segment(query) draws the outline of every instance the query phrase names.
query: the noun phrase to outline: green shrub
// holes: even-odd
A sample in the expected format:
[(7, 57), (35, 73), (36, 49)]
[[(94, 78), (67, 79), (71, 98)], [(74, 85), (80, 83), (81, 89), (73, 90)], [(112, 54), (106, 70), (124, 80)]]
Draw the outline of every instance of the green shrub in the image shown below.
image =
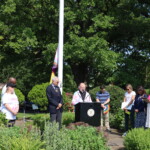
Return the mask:
[(37, 126), (39, 128), (41, 128), (39, 129), (43, 132), (45, 124), (46, 121), (50, 121), (50, 115), (48, 114), (37, 114), (31, 118), (33, 120), (33, 124)]
[(46, 94), (46, 88), (48, 87), (49, 83), (42, 83), (44, 84), (36, 85), (34, 86), (28, 94), (28, 97), (29, 101), (30, 101), (38, 105), (40, 110), (42, 111), (46, 111), (48, 106), (48, 102)]
[(85, 150), (108, 150), (108, 148), (105, 143), (105, 141), (101, 134), (98, 133), (95, 128), (91, 127), (81, 127), (83, 126), (78, 127), (74, 130), (70, 130), (66, 129), (63, 127), (63, 129), (59, 131), (58, 129), (58, 125), (56, 124), (54, 124), (46, 123), (44, 134), (44, 140), (46, 143), (46, 150), (59, 150), (57, 149), (64, 150)]
[(53, 124), (48, 122), (46, 123), (45, 124), (44, 136), (43, 137), (45, 142), (46, 142), (45, 146), (46, 150), (71, 150), (71, 143), (72, 145), (70, 137), (67, 135), (67, 131), (64, 127), (61, 131), (58, 130), (59, 126), (58, 124), (54, 123)]
[(6, 125), (8, 123), (8, 119), (7, 121), (5, 114), (1, 113), (0, 114), (0, 126)]
[(121, 130), (124, 130), (124, 110), (123, 112), (120, 108), (117, 112), (116, 110), (116, 113), (110, 113), (109, 118), (110, 125), (113, 129), (114, 128)]
[(19, 89), (15, 89), (15, 92), (18, 98), (20, 104), (22, 105), (25, 100), (25, 96), (23, 94)]
[(44, 143), (39, 140), (41, 139), (34, 139), (33, 141), (32, 137), (28, 136), (30, 137), (26, 136), (23, 136), (19, 138), (14, 137), (12, 140), (9, 138), (8, 139), (9, 143), (8, 146), (3, 149), (4, 150), (9, 150), (7, 149), (14, 150), (37, 150), (42, 149), (42, 148), (44, 144)]
[(76, 150), (100, 150), (98, 149), (103, 150), (108, 150), (108, 147), (106, 147), (104, 138), (103, 137), (100, 133), (97, 133), (96, 129), (92, 127), (86, 127), (78, 126), (77, 129), (73, 130), (68, 130), (68, 134), (70, 137), (72, 141), (72, 147)]
[(146, 94), (150, 95), (150, 89), (146, 89)]
[(68, 111), (73, 112), (74, 108), (72, 104), (71, 105), (72, 99), (72, 93), (67, 93), (63, 92), (63, 103), (64, 103), (63, 107), (64, 111)]
[(142, 128), (136, 128), (138, 129), (134, 129), (130, 131), (129, 132), (126, 136), (124, 140), (124, 144), (126, 149), (129, 150), (150, 150), (150, 130), (148, 129), (146, 130)]
[(62, 118), (62, 124), (66, 126), (73, 122), (74, 122), (75, 116), (75, 114), (71, 112), (64, 112)]
[[(42, 132), (44, 129), (45, 123), (46, 121), (50, 121), (50, 114), (48, 113), (46, 114), (37, 114), (34, 116), (30, 118), (33, 120), (33, 124), (37, 126)], [(62, 124), (66, 126), (70, 123), (72, 123), (74, 120), (74, 113), (70, 112), (64, 112), (62, 116)]]
[[(108, 85), (110, 86), (106, 86), (106, 90), (110, 93), (110, 100), (111, 98), (110, 105), (111, 113), (115, 113), (121, 108), (121, 104), (122, 102), (124, 97), (124, 93), (125, 93), (123, 89), (117, 86), (113, 85)], [(100, 89), (101, 88), (97, 87), (93, 89), (88, 92), (90, 93), (93, 100), (97, 99), (96, 98), (96, 94)]]
[(28, 130), (26, 128), (22, 129), (18, 127), (14, 127), (8, 128), (4, 127), (2, 128), (1, 126), (0, 131), (0, 149), (5, 150), (38, 150), (42, 148), (44, 144), (45, 143), (41, 142), (41, 133), (37, 130), (30, 130), (28, 133)]

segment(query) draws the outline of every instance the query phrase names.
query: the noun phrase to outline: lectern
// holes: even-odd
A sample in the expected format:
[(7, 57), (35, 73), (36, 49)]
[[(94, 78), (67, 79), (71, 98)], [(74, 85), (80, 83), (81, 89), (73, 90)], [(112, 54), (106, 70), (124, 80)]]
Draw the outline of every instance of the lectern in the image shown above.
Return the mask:
[(96, 126), (100, 126), (100, 118), (101, 108), (101, 104), (96, 102), (81, 102), (75, 105), (75, 122), (84, 122), (90, 124), (88, 125)]

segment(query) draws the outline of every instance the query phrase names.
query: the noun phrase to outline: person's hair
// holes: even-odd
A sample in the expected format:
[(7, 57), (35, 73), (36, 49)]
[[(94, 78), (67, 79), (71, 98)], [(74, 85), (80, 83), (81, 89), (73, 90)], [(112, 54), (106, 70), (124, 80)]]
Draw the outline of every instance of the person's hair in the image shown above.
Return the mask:
[(132, 90), (133, 90), (133, 88), (131, 84), (127, 84), (126, 87), (127, 89), (127, 87)]
[(16, 84), (16, 78), (12, 77), (10, 77), (7, 82), (8, 83), (12, 83)]
[(105, 85), (101, 85), (100, 88), (101, 89), (105, 89)]
[(86, 88), (87, 85), (83, 82), (81, 82), (78, 87), (80, 87), (81, 84), (85, 85)]
[(137, 89), (137, 94), (138, 92), (138, 91), (142, 91), (142, 94), (146, 94), (146, 92), (143, 86), (139, 86)]
[(54, 81), (58, 80), (58, 77), (56, 76), (52, 78), (52, 81)]

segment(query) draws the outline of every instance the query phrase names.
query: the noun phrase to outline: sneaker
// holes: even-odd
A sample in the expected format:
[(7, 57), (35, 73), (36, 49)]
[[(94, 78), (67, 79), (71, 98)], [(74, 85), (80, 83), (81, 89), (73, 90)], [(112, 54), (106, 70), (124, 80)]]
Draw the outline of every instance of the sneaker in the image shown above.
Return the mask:
[(122, 137), (124, 137), (128, 134), (127, 133), (128, 132), (123, 133)]

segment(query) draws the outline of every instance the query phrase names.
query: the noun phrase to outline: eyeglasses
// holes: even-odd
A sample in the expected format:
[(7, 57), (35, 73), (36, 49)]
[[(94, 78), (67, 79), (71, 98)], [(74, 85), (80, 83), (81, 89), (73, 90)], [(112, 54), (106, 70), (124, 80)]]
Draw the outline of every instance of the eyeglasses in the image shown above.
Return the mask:
[(131, 89), (126, 89), (128, 91)]

